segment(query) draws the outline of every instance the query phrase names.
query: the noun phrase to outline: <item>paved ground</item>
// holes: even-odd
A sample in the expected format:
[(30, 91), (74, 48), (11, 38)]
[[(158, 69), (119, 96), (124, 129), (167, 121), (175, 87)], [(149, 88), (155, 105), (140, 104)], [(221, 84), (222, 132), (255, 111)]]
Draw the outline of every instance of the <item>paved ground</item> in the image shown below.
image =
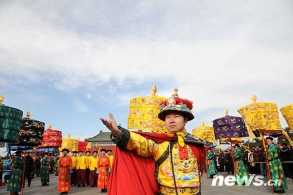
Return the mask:
[[(242, 195), (258, 195), (271, 194), (271, 188), (268, 186), (255, 186), (252, 184), (249, 186), (212, 186), (212, 179), (208, 179), (205, 174), (202, 180), (203, 185), (202, 188), (202, 195), (233, 195), (237, 194)], [(40, 178), (33, 179), (31, 187), (24, 188), (24, 195), (58, 195), (57, 188), (57, 177), (51, 174), (50, 177), (51, 182), (49, 186), (41, 186)], [(87, 186), (85, 187), (80, 187), (72, 186), (69, 195), (93, 195), (91, 194), (99, 195), (104, 195), (107, 193), (102, 193), (95, 187), (91, 187)], [(289, 189), (285, 194), (293, 194), (293, 180), (287, 180)], [(0, 186), (0, 195), (9, 194), (7, 190), (7, 185), (3, 186)], [(219, 173), (219, 175), (227, 176), (227, 173)], [(252, 180), (253, 183), (257, 180)], [(219, 179), (218, 182), (219, 184)]]

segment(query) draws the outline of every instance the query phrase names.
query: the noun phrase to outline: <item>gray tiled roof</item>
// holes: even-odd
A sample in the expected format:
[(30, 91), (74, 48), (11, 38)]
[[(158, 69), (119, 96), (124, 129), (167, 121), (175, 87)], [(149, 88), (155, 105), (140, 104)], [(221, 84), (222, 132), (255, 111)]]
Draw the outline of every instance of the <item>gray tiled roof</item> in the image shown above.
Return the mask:
[(110, 137), (111, 133), (110, 131), (108, 132), (103, 132), (101, 129), (99, 133), (100, 134), (98, 134), (95, 136), (84, 140), (87, 142), (100, 142), (111, 141)]

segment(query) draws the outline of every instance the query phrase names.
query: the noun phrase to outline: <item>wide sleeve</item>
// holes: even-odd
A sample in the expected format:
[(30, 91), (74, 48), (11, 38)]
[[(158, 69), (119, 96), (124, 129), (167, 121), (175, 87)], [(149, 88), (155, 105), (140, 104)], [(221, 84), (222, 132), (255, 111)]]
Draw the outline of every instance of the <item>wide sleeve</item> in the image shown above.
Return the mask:
[(158, 151), (158, 144), (152, 140), (150, 139), (148, 139), (138, 134), (131, 132), (128, 130), (121, 127), (118, 127), (122, 130), (122, 134), (121, 137), (117, 138), (112, 135), (111, 136), (112, 141), (120, 148), (123, 150), (132, 150), (134, 151), (140, 156), (146, 157), (155, 156), (155, 155)]

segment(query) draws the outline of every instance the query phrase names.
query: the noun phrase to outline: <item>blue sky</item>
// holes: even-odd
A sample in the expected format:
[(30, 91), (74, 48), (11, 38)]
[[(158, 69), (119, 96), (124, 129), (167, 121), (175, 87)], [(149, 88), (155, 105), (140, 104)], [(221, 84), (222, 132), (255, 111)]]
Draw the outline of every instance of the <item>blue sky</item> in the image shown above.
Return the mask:
[[(73, 137), (82, 139), (95, 136), (101, 130), (107, 131), (98, 118), (107, 117), (109, 112), (113, 113), (118, 123), (126, 128), (130, 98), (150, 95), (150, 87), (156, 83), (158, 90), (157, 95), (170, 97), (175, 87), (179, 88), (179, 96), (193, 101), (195, 119), (187, 124), (187, 128), (190, 133), (192, 128), (200, 126), (202, 121), (211, 126), (214, 119), (224, 116), (224, 110), (228, 109), (230, 115), (239, 116), (236, 110), (250, 103), (250, 95), (256, 94), (259, 101), (275, 102), (279, 108), (292, 103), (293, 91), (292, 73), (293, 69), (293, 28), (292, 1), (155, 1), (121, 1), (117, 0), (101, 1), (57, 1), (31, 0), (21, 1), (1, 0), (0, 8), (0, 92), (5, 98), (4, 104), (21, 109), (25, 112), (31, 111), (31, 118), (39, 120), (52, 125), (52, 129), (61, 130), (65, 138), (70, 133)], [(288, 126), (281, 115), (280, 115), (282, 127)]]

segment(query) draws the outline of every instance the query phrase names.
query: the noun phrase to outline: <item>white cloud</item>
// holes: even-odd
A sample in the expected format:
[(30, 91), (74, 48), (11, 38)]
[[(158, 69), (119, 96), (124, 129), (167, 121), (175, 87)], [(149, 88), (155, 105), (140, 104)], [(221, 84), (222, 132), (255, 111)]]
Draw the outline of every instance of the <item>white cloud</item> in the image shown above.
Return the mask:
[(74, 98), (73, 103), (78, 112), (87, 112), (88, 111), (88, 107), (85, 103), (80, 100), (76, 99), (75, 100)]
[[(179, 95), (194, 100), (194, 111), (199, 113), (215, 108), (219, 110), (227, 109), (233, 112), (250, 102), (249, 98), (252, 94), (256, 94), (260, 101), (274, 101), (281, 107), (291, 103), (293, 82), (291, 78), (293, 58), (292, 17), (289, 1), (278, 2), (272, 1), (266, 2), (266, 6), (254, 1), (200, 2), (196, 1), (176, 2), (139, 1), (134, 3), (120, 1), (111, 1), (107, 3), (92, 1), (84, 3), (73, 1), (69, 4), (63, 2), (56, 4), (43, 1), (38, 3), (29, 1), (25, 3), (18, 2), (14, 3), (9, 2), (3, 3), (0, 7), (0, 52), (0, 69), (0, 82), (12, 85), (18, 85), (22, 82), (46, 82), (48, 85), (63, 91), (85, 90), (86, 99), (100, 99), (113, 102), (118, 106), (128, 104), (132, 97), (147, 95), (142, 88), (145, 83), (154, 83), (158, 85), (158, 95), (170, 97), (174, 87), (179, 87)], [(73, 100), (75, 107), (81, 112), (86, 112), (89, 108), (80, 100)], [(222, 111), (218, 114), (214, 113), (210, 116), (222, 116)], [(145, 91), (149, 91), (150, 85)]]

